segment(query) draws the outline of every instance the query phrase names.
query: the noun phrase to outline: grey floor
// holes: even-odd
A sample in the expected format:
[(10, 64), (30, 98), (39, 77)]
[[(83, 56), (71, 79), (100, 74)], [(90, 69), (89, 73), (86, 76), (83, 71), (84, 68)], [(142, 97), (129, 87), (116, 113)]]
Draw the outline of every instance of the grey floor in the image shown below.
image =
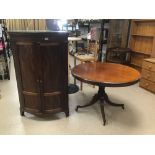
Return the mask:
[[(118, 135), (123, 134), (127, 135), (134, 134), (155, 134), (155, 94), (149, 92), (141, 88), (136, 84), (128, 87), (116, 88), (107, 88), (106, 90), (111, 100), (116, 102), (125, 104), (125, 110), (118, 108), (105, 105), (105, 111), (107, 122), (106, 126), (103, 126), (103, 124), (99, 106), (99, 104), (96, 104), (90, 107), (83, 109), (79, 110), (79, 112), (75, 112), (76, 105), (81, 104), (81, 105), (89, 102), (92, 97), (97, 91), (97, 87), (93, 88), (93, 87), (84, 83), (84, 89), (75, 94), (69, 95), (69, 103), (70, 115), (67, 119), (63, 113), (59, 113), (45, 118), (39, 118), (33, 115), (26, 113), (26, 117), (21, 117), (19, 111), (19, 104), (18, 95), (15, 76), (13, 63), (12, 62), (11, 71), (11, 80), (0, 81), (0, 86), (2, 98), (0, 100), (0, 134), (53, 134), (65, 134), (96, 135), (100, 134), (103, 135)], [(70, 83), (73, 79), (70, 75)], [(69, 59), (72, 61), (72, 58)]]

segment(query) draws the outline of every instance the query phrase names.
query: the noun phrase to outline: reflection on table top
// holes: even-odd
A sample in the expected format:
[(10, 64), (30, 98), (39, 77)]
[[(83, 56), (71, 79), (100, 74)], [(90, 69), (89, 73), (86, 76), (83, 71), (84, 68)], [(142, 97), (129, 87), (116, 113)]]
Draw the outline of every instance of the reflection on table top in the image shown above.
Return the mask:
[(112, 63), (102, 63), (98, 62), (96, 63), (86, 63), (75, 66), (72, 70), (72, 73), (74, 77), (78, 79), (87, 83), (99, 85), (101, 84), (109, 86), (125, 86), (133, 84), (139, 81), (140, 77), (140, 73), (136, 70), (135, 69), (124, 65)]

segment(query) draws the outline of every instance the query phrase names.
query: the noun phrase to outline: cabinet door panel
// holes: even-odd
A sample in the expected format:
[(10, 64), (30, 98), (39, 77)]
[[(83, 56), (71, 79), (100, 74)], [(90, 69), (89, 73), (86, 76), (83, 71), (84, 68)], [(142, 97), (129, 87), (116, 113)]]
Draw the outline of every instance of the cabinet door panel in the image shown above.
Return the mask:
[(39, 47), (32, 44), (25, 43), (22, 45), (23, 44), (16, 45), (19, 47), (17, 47), (20, 67), (21, 76), (22, 80), (22, 86), (24, 91), (33, 92), (38, 92), (39, 88), (39, 85), (37, 81), (39, 80), (41, 74), (40, 65), (40, 58)]
[(29, 112), (36, 113), (36, 114), (41, 113), (41, 107), (40, 92), (40, 88), (39, 81), (41, 73), (40, 67), (41, 59), (40, 53), (39, 50), (39, 46), (35, 44), (29, 43), (28, 42), (24, 43), (19, 42), (15, 45), (17, 46), (17, 50), (19, 62), (19, 69), (21, 74), (22, 86), (22, 90), (24, 102), (24, 109)]
[(65, 77), (68, 77), (68, 66), (66, 65), (66, 61), (68, 61), (68, 54), (67, 56), (66, 51), (62, 50), (63, 49), (63, 45), (54, 43), (52, 44), (48, 44), (48, 43), (46, 44), (41, 44), (40, 46), (40, 50), (42, 54), (43, 62), (42, 61), (43, 80), (44, 92), (46, 93), (50, 93), (60, 91), (60, 92), (64, 90), (64, 86), (66, 89), (67, 82), (65, 81), (68, 81), (68, 78)]
[[(56, 42), (51, 44), (49, 43), (40, 44), (40, 51), (42, 55), (42, 71), (43, 75), (42, 76), (43, 82), (44, 102), (44, 109), (47, 113), (49, 109), (57, 110), (60, 108), (67, 109), (68, 105), (68, 64), (68, 59), (67, 44), (65, 44), (61, 42)], [(45, 94), (49, 94), (50, 95), (45, 95)], [(51, 95), (54, 94), (56, 95)]]
[(47, 111), (52, 109), (54, 112), (56, 109), (59, 110), (61, 109), (62, 111), (61, 106), (62, 108), (61, 103), (62, 101), (61, 94), (57, 95), (49, 96), (44, 96), (44, 110)]
[(24, 98), (25, 102), (24, 103), (25, 109), (30, 110), (35, 110), (37, 112), (41, 112), (40, 108), (41, 110), (41, 106), (40, 99), (39, 95), (35, 96), (28, 95), (24, 95)]

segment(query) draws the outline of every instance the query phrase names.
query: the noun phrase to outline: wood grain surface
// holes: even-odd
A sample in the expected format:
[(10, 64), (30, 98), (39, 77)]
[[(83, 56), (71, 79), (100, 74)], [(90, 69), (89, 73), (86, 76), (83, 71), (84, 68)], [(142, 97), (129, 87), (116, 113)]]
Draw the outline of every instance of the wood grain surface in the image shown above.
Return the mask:
[(139, 81), (140, 77), (140, 73), (136, 70), (130, 67), (124, 65), (112, 63), (104, 63), (96, 62), (94, 63), (86, 63), (75, 66), (72, 70), (72, 75), (79, 80), (90, 84), (100, 85), (112, 87), (126, 86), (134, 84)]

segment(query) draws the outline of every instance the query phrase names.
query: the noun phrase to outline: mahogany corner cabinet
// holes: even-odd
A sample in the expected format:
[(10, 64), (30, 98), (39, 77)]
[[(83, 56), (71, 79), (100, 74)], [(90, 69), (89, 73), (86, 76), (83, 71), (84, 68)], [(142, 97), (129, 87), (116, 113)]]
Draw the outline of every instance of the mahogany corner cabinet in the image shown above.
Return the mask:
[(24, 111), (35, 115), (41, 116), (45, 116), (53, 113), (62, 112), (66, 113), (66, 117), (69, 116), (68, 99), (68, 33), (64, 32), (40, 31), (13, 31), (9, 32), (13, 54), (16, 75), (18, 91), (19, 95), (20, 107), (20, 114), (24, 117)]

